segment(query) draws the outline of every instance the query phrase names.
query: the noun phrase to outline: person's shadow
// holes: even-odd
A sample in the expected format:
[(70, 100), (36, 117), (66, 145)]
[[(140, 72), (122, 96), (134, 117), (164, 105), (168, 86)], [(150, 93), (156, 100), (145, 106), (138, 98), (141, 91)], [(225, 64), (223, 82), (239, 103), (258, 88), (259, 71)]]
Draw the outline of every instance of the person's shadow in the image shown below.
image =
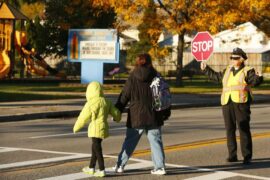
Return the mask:
[[(167, 168), (167, 175), (186, 174), (196, 173), (200, 173), (203, 171), (198, 170), (199, 169), (207, 169), (212, 170), (208, 172), (219, 171), (230, 171), (239, 170), (258, 169), (264, 169), (269, 168), (267, 171), (270, 171), (270, 163), (270, 158), (262, 158), (260, 159), (253, 159), (251, 163), (247, 165), (242, 164), (242, 161), (240, 161), (233, 163), (229, 163), (222, 165), (217, 165), (203, 166), (199, 166), (192, 168)], [(207, 172), (208, 171), (204, 171), (203, 172)]]
[(242, 161), (239, 161), (235, 163), (229, 163), (225, 165), (218, 165), (206, 166), (202, 166), (202, 168), (206, 168), (220, 170), (228, 171), (233, 170), (250, 169), (257, 169), (270, 168), (270, 158), (261, 158), (257, 159), (252, 159), (251, 163), (247, 165), (242, 164)]
[(139, 169), (125, 170), (124, 173), (111, 173), (106, 176), (107, 177), (117, 177), (132, 176), (137, 175), (150, 174), (151, 169), (147, 168), (143, 168), (145, 169)]
[[(181, 168), (175, 167), (167, 167), (166, 170), (167, 173), (166, 176), (170, 176), (184, 174), (193, 174), (205, 172), (208, 172), (207, 170), (202, 171), (198, 169), (209, 169), (209, 173), (210, 172), (219, 171), (226, 171), (254, 169), (261, 169), (270, 168), (270, 158), (262, 158), (260, 159), (253, 159), (251, 163), (247, 165), (242, 164), (242, 160), (234, 163), (229, 163), (222, 165), (199, 166), (193, 167), (185, 167)], [(150, 174), (151, 169), (147, 168), (143, 168), (145, 169), (139, 169), (127, 170), (123, 173), (117, 173), (109, 174), (108, 177), (114, 177), (121, 176), (119, 177), (128, 176), (141, 175), (146, 174)]]

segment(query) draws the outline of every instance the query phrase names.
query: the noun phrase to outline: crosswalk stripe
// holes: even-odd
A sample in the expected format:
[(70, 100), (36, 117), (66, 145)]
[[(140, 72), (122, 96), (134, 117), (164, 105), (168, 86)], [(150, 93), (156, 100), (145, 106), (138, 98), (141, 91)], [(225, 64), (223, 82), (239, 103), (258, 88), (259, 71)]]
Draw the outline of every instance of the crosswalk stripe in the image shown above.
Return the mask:
[[(19, 151), (17, 150), (24, 151), (30, 151), (34, 152), (47, 153), (55, 154), (68, 155), (76, 155), (80, 153), (61, 152), (59, 151), (54, 151), (44, 150), (36, 149), (22, 148), (18, 148), (4, 147), (0, 147), (0, 148), (7, 149), (13, 149)], [(81, 152), (80, 154), (82, 154)]]
[(235, 173), (238, 177), (239, 176), (252, 179), (263, 180), (270, 180), (270, 177), (254, 176), (256, 175), (241, 174)]
[(184, 180), (210, 180), (208, 179), (215, 180), (219, 180), (232, 177), (237, 176), (233, 173), (227, 172), (222, 172), (224, 171), (220, 172), (217, 172), (201, 176), (189, 178)]
[(61, 157), (51, 158), (43, 159), (28, 161), (19, 162), (7, 164), (1, 164), (0, 166), (0, 170), (4, 169), (13, 168), (23, 167), (26, 166), (35, 165), (47, 163), (51, 163), (56, 162), (68, 160), (75, 159), (90, 157), (89, 155), (78, 154), (78, 155), (67, 156)]
[[(53, 137), (70, 136), (77, 136), (83, 134), (87, 134), (87, 131), (82, 131), (84, 132), (77, 132), (76, 134), (72, 133), (59, 134), (47, 135), (42, 136), (38, 136), (28, 137), (31, 139), (48, 138)], [(127, 128), (125, 127), (120, 127), (116, 128), (112, 128), (108, 130), (110, 131), (113, 131), (124, 130)]]
[(16, 148), (2, 148), (4, 149), (0, 149), (0, 153), (9, 152), (16, 151), (20, 150)]
[[(185, 180), (196, 180), (207, 179), (205, 180), (211, 179), (215, 180), (216, 175), (218, 180), (229, 178), (225, 176), (236, 177), (242, 177), (254, 179), (263, 180), (270, 180), (270, 178), (269, 177), (265, 177), (253, 175), (244, 174), (233, 172), (221, 171), (215, 170), (217, 169), (212, 169), (196, 167), (182, 165), (172, 164), (166, 163), (166, 167), (171, 166), (169, 167), (181, 168), (185, 168), (193, 171), (200, 172), (204, 172), (213, 173), (211, 174), (205, 175), (197, 177), (190, 178)], [(192, 179), (195, 178), (197, 179)], [(207, 178), (204, 178), (205, 177)]]
[[(201, 172), (210, 173), (210, 174), (194, 177), (186, 179), (184, 180), (210, 180), (208, 179), (215, 180), (220, 180), (233, 177), (242, 177), (254, 179), (263, 180), (269, 180), (270, 178), (252, 175), (243, 174), (231, 172), (223, 171), (216, 171), (212, 169), (208, 169), (202, 168), (203, 169), (182, 165), (170, 164), (166, 164), (167, 167), (171, 166), (172, 167), (186, 168), (190, 170), (193, 170), (197, 172)], [(58, 176), (51, 177), (39, 179), (40, 180), (67, 180), (65, 179), (74, 180), (93, 177), (94, 176), (90, 175), (81, 172), (79, 173), (74, 173)], [(140, 163), (128, 164), (125, 168), (126, 171), (142, 169), (151, 167), (153, 166), (151, 161), (147, 161), (143, 160), (141, 161), (138, 159), (132, 159), (135, 160)], [(115, 174), (110, 167), (106, 169), (106, 175)]]
[(75, 174), (70, 174), (59, 176), (52, 177), (40, 179), (38, 180), (68, 180), (66, 179), (70, 180), (74, 180), (86, 178), (91, 177), (91, 175), (88, 175), (84, 173), (73, 173)]
[[(91, 156), (91, 154), (74, 153), (66, 152), (53, 151), (34, 149), (19, 148), (5, 147), (0, 147), (0, 153), (3, 152), (16, 151), (20, 150), (25, 151), (29, 151), (47, 153), (66, 155), (61, 157), (43, 159), (28, 161), (5, 164), (0, 165), (0, 170), (3, 169), (22, 167), (26, 166), (57, 162), (62, 161), (74, 159), (87, 158)], [(213, 169), (202, 168), (182, 165), (172, 164), (166, 163), (166, 167), (170, 167), (181, 168), (199, 172), (205, 172), (212, 173), (206, 175), (190, 178), (185, 180), (197, 180), (212, 179), (214, 180), (219, 179), (223, 179), (233, 177), (242, 177), (261, 180), (270, 180), (270, 177), (266, 177), (244, 174), (234, 172), (220, 171)], [(131, 161), (137, 162), (133, 164), (128, 164), (125, 168), (125, 170), (136, 170), (146, 168), (154, 166), (153, 165), (152, 161), (134, 158), (130, 158)], [(79, 173), (67, 174), (65, 175), (45, 178), (41, 180), (56, 180), (67, 179), (71, 180), (87, 178), (92, 177), (81, 172)], [(106, 169), (107, 174), (115, 174), (111, 169)], [(117, 156), (108, 155), (104, 155), (104, 157), (111, 158), (117, 158)]]
[[(47, 135), (42, 136), (38, 136), (28, 137), (31, 139), (48, 138), (53, 137), (70, 136), (77, 136), (83, 134), (87, 134), (87, 131), (83, 131), (81, 132), (77, 132), (76, 134), (72, 133), (57, 134)], [(112, 127), (114, 128), (110, 128), (109, 130), (111, 133), (111, 131), (126, 130), (126, 127)], [(170, 123), (165, 123), (164, 126), (168, 126), (169, 124)]]
[[(74, 174), (69, 174), (65, 175), (52, 177), (40, 179), (38, 180), (66, 180), (66, 179), (70, 180), (74, 180), (86, 178), (92, 177), (94, 176), (83, 173), (72, 173)], [(125, 170), (144, 169), (143, 168), (153, 167), (151, 162), (145, 163), (147, 162), (142, 162), (140, 163), (136, 163), (127, 165), (125, 168)], [(106, 168), (106, 174), (115, 174), (112, 170), (112, 168)]]
[(270, 180), (270, 178), (268, 177), (264, 177), (252, 175), (243, 174), (230, 172), (220, 171), (217, 172), (205, 175), (194, 177), (186, 179), (184, 180), (210, 180), (208, 179), (215, 180), (220, 180), (229, 178), (234, 177), (238, 177), (254, 179), (261, 180)]

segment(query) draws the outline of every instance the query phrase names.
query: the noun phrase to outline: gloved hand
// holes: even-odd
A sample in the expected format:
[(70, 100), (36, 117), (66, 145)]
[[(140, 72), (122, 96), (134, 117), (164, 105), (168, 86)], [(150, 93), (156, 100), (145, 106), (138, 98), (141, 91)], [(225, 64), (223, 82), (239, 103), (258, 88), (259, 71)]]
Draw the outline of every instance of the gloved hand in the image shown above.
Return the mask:
[(206, 66), (207, 66), (205, 62), (202, 61), (200, 64), (200, 66), (201, 70), (205, 70)]

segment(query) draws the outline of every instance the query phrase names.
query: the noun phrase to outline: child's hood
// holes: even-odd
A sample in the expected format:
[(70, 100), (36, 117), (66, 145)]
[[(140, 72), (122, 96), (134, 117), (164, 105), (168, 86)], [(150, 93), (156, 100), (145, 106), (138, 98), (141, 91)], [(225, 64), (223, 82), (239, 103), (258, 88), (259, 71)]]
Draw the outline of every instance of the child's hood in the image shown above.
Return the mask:
[(86, 97), (87, 101), (88, 101), (93, 98), (99, 97), (103, 97), (104, 96), (103, 93), (103, 89), (101, 85), (99, 84), (101, 83), (95, 82), (91, 82), (88, 86), (86, 92)]

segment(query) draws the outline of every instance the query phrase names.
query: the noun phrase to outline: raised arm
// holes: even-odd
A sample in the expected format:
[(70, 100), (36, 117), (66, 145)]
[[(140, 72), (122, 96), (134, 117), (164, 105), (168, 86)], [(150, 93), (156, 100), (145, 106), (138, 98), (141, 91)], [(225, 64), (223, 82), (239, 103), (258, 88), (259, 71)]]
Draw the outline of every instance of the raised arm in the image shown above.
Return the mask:
[(260, 85), (263, 81), (263, 76), (260, 74), (256, 74), (255, 70), (254, 69), (253, 67), (252, 69), (247, 72), (247, 75), (245, 81), (246, 79), (247, 84), (252, 86), (256, 86)]
[(206, 75), (212, 80), (218, 82), (222, 82), (222, 81), (224, 74), (225, 70), (222, 72), (216, 72), (208, 66), (207, 66), (205, 62), (201, 62), (201, 66), (200, 64), (202, 72)]

